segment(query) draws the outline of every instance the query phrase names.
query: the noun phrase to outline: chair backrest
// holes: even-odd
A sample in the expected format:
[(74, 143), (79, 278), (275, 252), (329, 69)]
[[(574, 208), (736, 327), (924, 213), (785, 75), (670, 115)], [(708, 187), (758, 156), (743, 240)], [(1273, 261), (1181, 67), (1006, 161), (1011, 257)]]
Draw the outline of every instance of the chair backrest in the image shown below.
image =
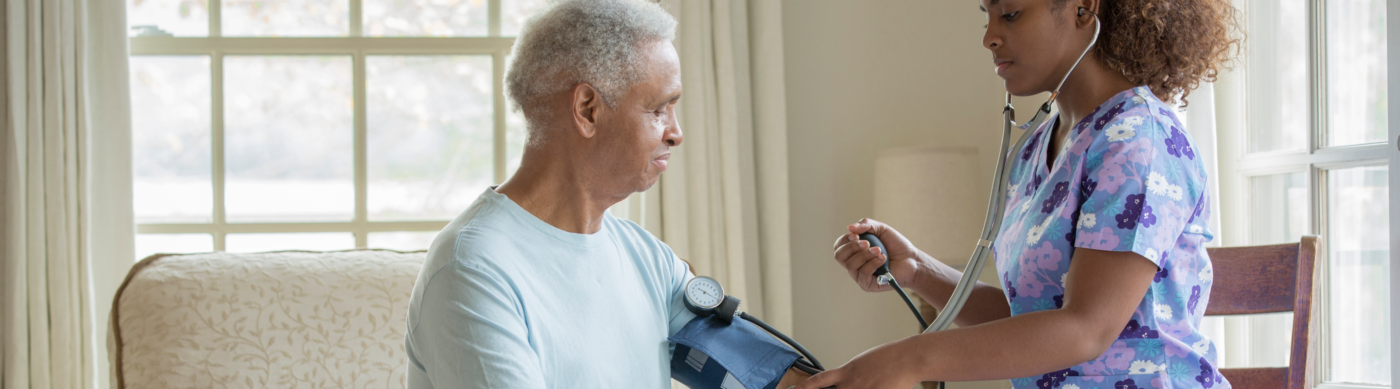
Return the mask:
[(1310, 327), (1313, 311), (1313, 279), (1319, 239), (1315, 236), (1304, 236), (1299, 243), (1242, 247), (1209, 248), (1208, 252), (1213, 264), (1214, 281), (1205, 316), (1294, 312), (1288, 368), (1267, 368), (1221, 369), (1221, 374), (1225, 376), (1235, 389), (1264, 388), (1304, 389), (1309, 381), (1309, 358), (1315, 357), (1308, 352)]
[(403, 338), (408, 300), (426, 254), (363, 250), (336, 252), (283, 252), (248, 254), (215, 253), (186, 255), (152, 256), (134, 266), (116, 296), (111, 315), (110, 335), (113, 388), (217, 387), (228, 386), (265, 387), (403, 387), (407, 364)]

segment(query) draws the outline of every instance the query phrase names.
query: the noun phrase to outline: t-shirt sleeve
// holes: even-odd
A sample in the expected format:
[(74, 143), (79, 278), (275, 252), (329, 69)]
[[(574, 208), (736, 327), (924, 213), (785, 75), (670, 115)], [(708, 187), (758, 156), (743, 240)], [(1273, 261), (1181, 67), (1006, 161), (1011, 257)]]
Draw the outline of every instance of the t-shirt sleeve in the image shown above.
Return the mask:
[(667, 278), (667, 283), (670, 293), (668, 308), (669, 328), (668, 335), (674, 335), (697, 316), (686, 308), (683, 301), (685, 284), (694, 276), (690, 270), (688, 264), (675, 255), (673, 251), (663, 246), (665, 256), (664, 260), (669, 264)]
[(1101, 130), (1085, 129), (1098, 132), (1086, 152), (1087, 161), (1080, 185), (1081, 212), (1076, 227), (1075, 246), (1099, 250), (1137, 253), (1159, 266), (1185, 230), (1203, 190), (1192, 160), (1175, 149), (1168, 149), (1168, 141), (1181, 141), (1167, 134), (1161, 124), (1149, 115), (1131, 113), (1114, 118)]
[(453, 263), (438, 271), (424, 288), (417, 326), (412, 329), (411, 346), (435, 388), (546, 388), (538, 357), (529, 345), (527, 324), (509, 285), (489, 272), (459, 263)]

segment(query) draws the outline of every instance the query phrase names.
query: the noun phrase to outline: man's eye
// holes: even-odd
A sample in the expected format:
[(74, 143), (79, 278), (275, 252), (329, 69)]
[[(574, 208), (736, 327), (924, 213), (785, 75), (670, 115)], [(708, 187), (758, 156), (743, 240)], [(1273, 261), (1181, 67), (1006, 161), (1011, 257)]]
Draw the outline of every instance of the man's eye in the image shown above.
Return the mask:
[(1009, 22), (1013, 20), (1015, 17), (1019, 15), (1020, 11), (1017, 11), (1008, 13), (1002, 15), (1003, 19), (1004, 19)]

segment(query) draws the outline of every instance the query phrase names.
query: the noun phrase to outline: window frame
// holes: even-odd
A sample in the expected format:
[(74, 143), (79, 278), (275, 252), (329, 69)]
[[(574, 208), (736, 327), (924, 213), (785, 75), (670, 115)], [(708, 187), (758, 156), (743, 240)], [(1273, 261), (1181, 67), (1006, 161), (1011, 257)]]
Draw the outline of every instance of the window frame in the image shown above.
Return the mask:
[[(369, 221), (367, 207), (367, 183), (366, 57), (378, 55), (490, 55), (492, 59), (492, 78), (494, 183), (503, 182), (507, 175), (507, 115), (503, 84), (506, 59), (516, 37), (502, 36), (502, 0), (487, 0), (488, 32), (485, 37), (363, 37), (363, 0), (349, 0), (349, 31), (347, 36), (325, 37), (226, 37), (222, 35), (221, 12), (222, 0), (208, 0), (208, 37), (129, 36), (130, 56), (207, 56), (210, 60), (210, 101), (212, 212), (208, 223), (179, 223), (137, 222), (136, 234), (211, 234), (214, 251), (224, 251), (228, 233), (281, 233), (348, 232), (353, 234), (356, 248), (367, 248), (369, 234), (376, 232), (435, 232), (445, 227), (449, 220), (393, 221)], [(230, 55), (329, 55), (352, 57), (353, 93), (353, 176), (355, 201), (353, 220), (345, 222), (228, 222), (225, 214), (224, 97), (224, 57)]]
[[(1249, 137), (1254, 128), (1249, 122), (1250, 113), (1248, 77), (1243, 75), (1235, 82), (1244, 87), (1235, 87), (1231, 92), (1241, 95), (1245, 113), (1232, 121), (1240, 125), (1239, 138), (1230, 153), (1234, 154), (1233, 167), (1227, 170), (1222, 164), (1221, 180), (1229, 180), (1221, 189), (1233, 188), (1236, 193), (1234, 205), (1244, 205), (1252, 198), (1250, 178), (1291, 173), (1303, 173), (1308, 191), (1308, 224), (1306, 234), (1321, 235), (1315, 283), (1314, 312), (1317, 324), (1314, 374), (1317, 389), (1371, 389), (1400, 387), (1400, 370), (1392, 370), (1392, 383), (1385, 386), (1332, 381), (1332, 348), (1330, 342), (1330, 326), (1331, 266), (1329, 240), (1332, 226), (1328, 225), (1328, 173), (1334, 170), (1367, 166), (1386, 166), (1393, 181), (1398, 173), (1394, 162), (1399, 155), (1390, 140), (1397, 136), (1399, 120), (1389, 122), (1387, 139), (1371, 143), (1337, 146), (1328, 146), (1329, 131), (1327, 45), (1327, 0), (1307, 0), (1308, 38), (1308, 101), (1310, 117), (1305, 147), (1301, 150), (1254, 152), (1249, 151)], [(1390, 205), (1392, 276), (1390, 281), (1392, 316), (1400, 306), (1399, 267), (1394, 262), (1398, 240), (1397, 216), (1400, 196), (1391, 191)], [(1245, 206), (1241, 210), (1224, 213), (1223, 217), (1242, 217), (1232, 232), (1240, 236), (1232, 245), (1248, 241), (1253, 217), (1251, 207)], [(1388, 49), (1389, 112), (1396, 112), (1396, 97), (1397, 65), (1393, 59), (1396, 49)], [(1396, 42), (1395, 14), (1398, 7), (1387, 3), (1387, 32), (1390, 46)], [(1250, 320), (1242, 333), (1231, 334), (1237, 336), (1263, 331), (1270, 322)], [(1400, 324), (1392, 320), (1392, 343), (1400, 345)], [(1246, 354), (1259, 355), (1262, 346), (1247, 340)], [(1247, 0), (1236, 0), (1235, 5), (1249, 13)], [(1392, 363), (1397, 361), (1392, 346)], [(1247, 61), (1242, 70), (1248, 73)]]

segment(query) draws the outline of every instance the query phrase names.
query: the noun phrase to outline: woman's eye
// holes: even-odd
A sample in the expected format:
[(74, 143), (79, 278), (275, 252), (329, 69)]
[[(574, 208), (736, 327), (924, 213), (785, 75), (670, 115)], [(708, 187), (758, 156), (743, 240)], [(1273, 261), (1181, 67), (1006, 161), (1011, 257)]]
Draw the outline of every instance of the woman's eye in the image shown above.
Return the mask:
[(1008, 13), (1002, 15), (1003, 19), (1004, 19), (1009, 22), (1013, 20), (1015, 17), (1019, 15), (1020, 11), (1017, 11)]

